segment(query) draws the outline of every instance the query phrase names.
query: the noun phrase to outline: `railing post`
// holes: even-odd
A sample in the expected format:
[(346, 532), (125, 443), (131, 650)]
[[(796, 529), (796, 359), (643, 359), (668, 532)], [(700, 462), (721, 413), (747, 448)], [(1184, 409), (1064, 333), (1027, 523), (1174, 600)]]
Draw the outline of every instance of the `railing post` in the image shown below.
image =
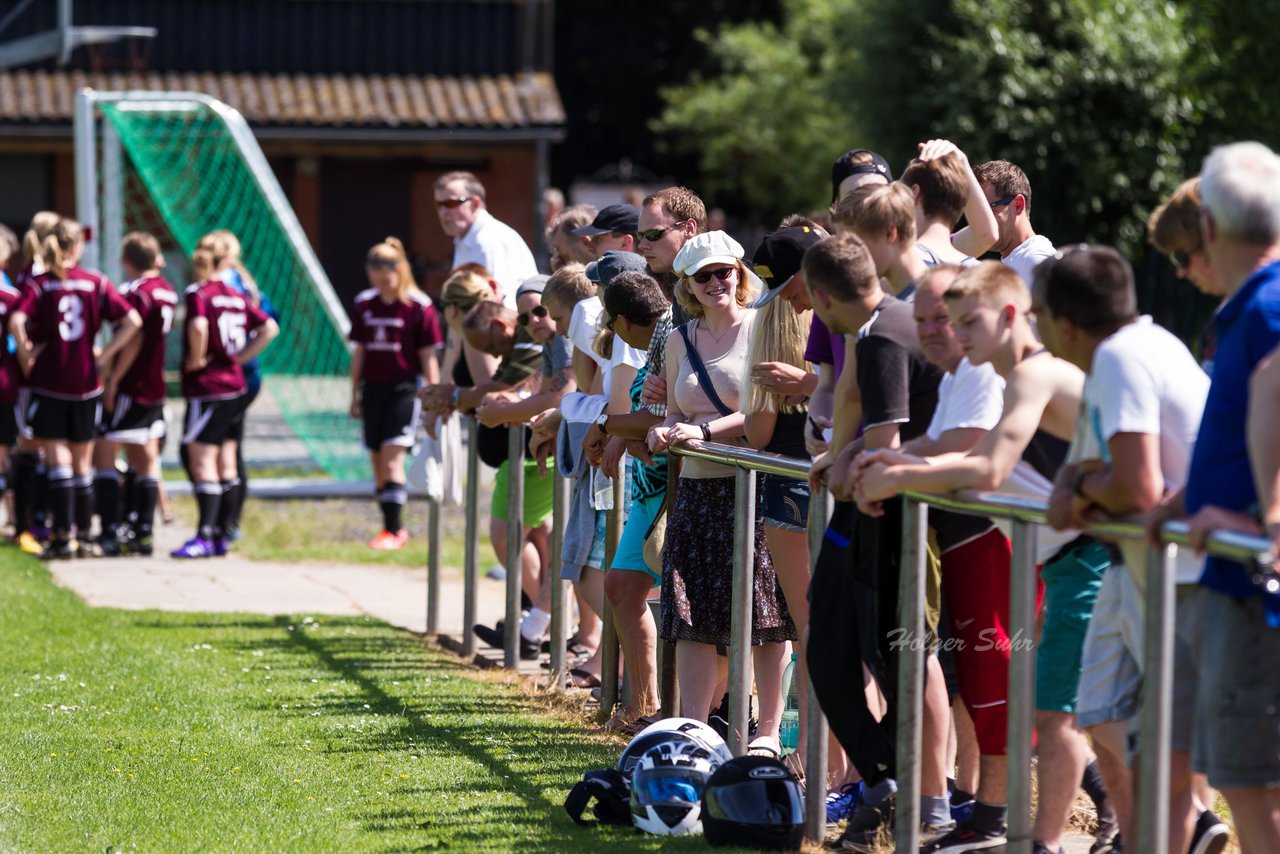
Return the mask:
[(753, 470), (738, 466), (735, 476), (735, 502), (734, 541), (728, 683), (729, 687), (729, 730), (728, 747), (735, 756), (744, 755), (747, 750), (751, 683), (751, 637), (753, 610), (753, 592), (755, 528), (756, 476)]
[(564, 691), (566, 671), (566, 648), (568, 637), (567, 583), (561, 579), (563, 535), (567, 509), (568, 480), (560, 474), (558, 466), (552, 465), (553, 508), (552, 529), (549, 544), (549, 562), (547, 571), (551, 573), (551, 615), (550, 638), (551, 643), (550, 660), (551, 684), (554, 691)]
[(927, 505), (904, 497), (899, 588), (899, 626), (905, 633), (898, 657), (896, 768), (898, 791), (896, 798), (895, 842), (897, 851), (912, 852), (919, 849), (922, 733), (925, 668), (925, 577), (927, 569)]
[(1034, 693), (1035, 653), (1032, 642), (1035, 636), (1035, 603), (1037, 584), (1036, 527), (1028, 522), (1015, 518), (1012, 523), (1012, 550), (1010, 592), (1010, 663), (1009, 670), (1007, 740), (1008, 808), (1008, 847), (1011, 854), (1030, 854), (1032, 842), (1030, 767), (1034, 713)]
[[(814, 692), (811, 678), (806, 680), (806, 689), (808, 697), (805, 721), (805, 776), (807, 781), (805, 839), (819, 845), (826, 835), (826, 800), (828, 777), (828, 751), (829, 735), (827, 722)], [(812, 574), (819, 557), (831, 508), (831, 500), (825, 487), (821, 487), (811, 495), (807, 532)], [(804, 670), (807, 674), (807, 661)]]
[[(1170, 767), (1172, 724), (1172, 697), (1175, 594), (1173, 561), (1178, 547), (1167, 544), (1158, 549), (1148, 549), (1146, 579), (1144, 658), (1139, 748), (1137, 851), (1165, 851), (1168, 847)], [(1129, 572), (1127, 567), (1111, 570)]]
[(475, 655), (476, 640), (472, 628), (476, 622), (476, 613), (478, 570), (478, 515), (479, 491), (478, 422), (471, 416), (466, 421), (468, 428), (466, 453), (467, 459), (465, 521), (463, 623), (461, 644), (463, 657), (470, 659)]
[[(599, 712), (601, 719), (608, 720), (618, 702), (619, 662), (619, 641), (612, 608), (608, 598), (604, 597), (601, 618), (602, 622), (600, 646), (601, 652), (601, 694)], [(610, 568), (622, 533), (625, 496), (625, 470), (626, 458), (619, 460), (619, 476), (613, 479), (613, 507), (608, 511), (606, 525), (606, 539), (605, 570)]]
[(515, 669), (519, 667), (522, 576), (524, 479), (524, 425), (516, 424), (509, 428), (508, 485), (507, 506), (507, 559), (504, 655), (504, 668)]
[(426, 636), (432, 637), (438, 632), (440, 564), (440, 516), (441, 510), (439, 502), (434, 499), (429, 499), (427, 551), (426, 624)]

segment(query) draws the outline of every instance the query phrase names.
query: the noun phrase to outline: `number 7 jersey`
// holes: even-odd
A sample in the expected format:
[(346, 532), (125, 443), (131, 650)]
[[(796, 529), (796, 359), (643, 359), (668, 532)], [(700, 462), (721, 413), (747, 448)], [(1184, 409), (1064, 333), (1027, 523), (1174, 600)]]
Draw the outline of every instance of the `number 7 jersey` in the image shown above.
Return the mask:
[[(248, 343), (250, 333), (267, 322), (268, 316), (239, 292), (220, 280), (208, 280), (188, 287), (185, 294), (186, 319), (183, 340), (183, 363), (182, 388), (184, 397), (191, 399), (230, 399), (245, 393), (246, 387), (243, 369), (235, 357)], [(196, 371), (187, 371), (190, 325), (199, 316), (208, 319), (208, 332), (204, 366)]]
[(94, 339), (103, 322), (115, 322), (126, 316), (131, 307), (102, 273), (71, 266), (61, 280), (48, 271), (36, 276), (25, 285), (23, 298), (14, 311), (27, 315), (28, 337), (40, 351), (28, 379), (29, 388), (51, 397), (73, 400), (88, 399), (99, 393), (102, 387), (96, 363)]
[(121, 293), (139, 314), (142, 321), (141, 343), (136, 357), (120, 381), (118, 392), (131, 398), (139, 404), (150, 405), (163, 403), (165, 395), (164, 367), (167, 337), (171, 328), (178, 300), (177, 294), (169, 282), (159, 276), (131, 281), (122, 286)]

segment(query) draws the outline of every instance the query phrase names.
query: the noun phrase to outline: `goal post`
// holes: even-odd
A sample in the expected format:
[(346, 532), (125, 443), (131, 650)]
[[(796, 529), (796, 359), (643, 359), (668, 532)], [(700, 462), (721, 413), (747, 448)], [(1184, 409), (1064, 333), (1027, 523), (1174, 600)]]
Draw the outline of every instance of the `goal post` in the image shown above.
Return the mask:
[[(346, 340), (350, 320), (248, 124), (237, 110), (207, 95), (193, 92), (102, 92), (86, 89), (77, 94), (74, 117), (77, 216), (88, 229), (84, 263), (102, 268), (115, 282), (121, 279), (117, 250), (124, 234), (136, 229), (154, 232), (168, 252), (169, 276), (177, 287), (186, 286), (187, 261), (202, 236), (218, 228), (232, 231), (242, 243), (241, 261), (279, 315), (281, 335), (261, 357), (265, 393), (272, 395), (292, 433), (304, 444), (312, 461), (336, 480), (357, 480), (369, 477), (357, 424), (348, 417), (350, 354)], [(181, 348), (179, 340), (170, 340), (171, 352)]]

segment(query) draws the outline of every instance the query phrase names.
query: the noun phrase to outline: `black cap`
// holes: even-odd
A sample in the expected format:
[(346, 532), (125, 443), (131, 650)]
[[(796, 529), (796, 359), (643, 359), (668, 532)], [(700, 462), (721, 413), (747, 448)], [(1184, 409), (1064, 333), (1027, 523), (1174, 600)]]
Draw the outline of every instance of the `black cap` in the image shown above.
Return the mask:
[(800, 270), (805, 252), (821, 240), (817, 232), (807, 226), (784, 227), (767, 235), (753, 254), (752, 265), (753, 271), (761, 278), (768, 290), (752, 306), (758, 308), (772, 301), (796, 273)]
[[(878, 174), (884, 176), (887, 182), (891, 182), (893, 178), (888, 162), (878, 153), (865, 149), (852, 149), (835, 160), (832, 167), (832, 202), (834, 203), (839, 194), (839, 188), (842, 182), (853, 174)], [(872, 159), (872, 163), (855, 165), (850, 162), (858, 154), (869, 154)]]
[(630, 234), (635, 234), (638, 229), (639, 208), (633, 205), (625, 204), (614, 204), (600, 210), (591, 224), (574, 229), (571, 234), (581, 237), (593, 237), (609, 233)]

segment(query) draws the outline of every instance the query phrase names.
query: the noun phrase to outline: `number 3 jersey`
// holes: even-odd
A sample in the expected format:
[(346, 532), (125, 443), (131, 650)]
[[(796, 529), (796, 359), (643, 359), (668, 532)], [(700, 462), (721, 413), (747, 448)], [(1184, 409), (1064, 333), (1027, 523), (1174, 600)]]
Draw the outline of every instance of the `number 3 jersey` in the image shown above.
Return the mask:
[(142, 318), (141, 345), (136, 357), (120, 381), (118, 392), (143, 405), (153, 405), (164, 402), (165, 394), (164, 367), (167, 335), (170, 331), (178, 300), (176, 292), (171, 284), (161, 277), (151, 277), (132, 281), (122, 286), (121, 293)]
[(41, 348), (28, 379), (29, 388), (51, 397), (74, 400), (88, 399), (101, 392), (102, 386), (96, 365), (94, 339), (103, 322), (116, 322), (128, 314), (131, 307), (102, 273), (71, 266), (65, 273), (66, 278), (61, 280), (48, 271), (34, 277), (25, 285), (23, 298), (16, 309), (26, 315), (28, 336), (34, 346)]
[(187, 328), (196, 318), (205, 317), (209, 323), (204, 366), (197, 371), (188, 371), (190, 339), (188, 334), (183, 335), (183, 362), (182, 389), (187, 399), (231, 399), (247, 391), (243, 370), (235, 357), (248, 343), (250, 333), (267, 322), (268, 316), (234, 288), (219, 280), (208, 280), (188, 287), (185, 294), (186, 320)]

